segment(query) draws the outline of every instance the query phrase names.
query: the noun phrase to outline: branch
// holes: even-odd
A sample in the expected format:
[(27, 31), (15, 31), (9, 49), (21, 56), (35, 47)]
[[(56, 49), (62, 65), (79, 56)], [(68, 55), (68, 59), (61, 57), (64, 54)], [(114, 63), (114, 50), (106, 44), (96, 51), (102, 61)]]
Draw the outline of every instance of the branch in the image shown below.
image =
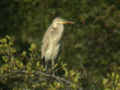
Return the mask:
[[(47, 77), (56, 79), (57, 81), (61, 81), (65, 83), (70, 85), (73, 84), (71, 81), (67, 80), (64, 78), (58, 76), (52, 75), (54, 74), (49, 74), (41, 71), (29, 72), (28, 72), (25, 70), (15, 70), (13, 71), (12, 71), (6, 74), (0, 75), (0, 80), (3, 80), (7, 77), (13, 78), (22, 76), (24, 74), (33, 74), (38, 76), (42, 75)], [(46, 80), (45, 78), (44, 80)], [(14, 74), (16, 75), (13, 75)], [(22, 75), (21, 76), (21, 74), (22, 74)]]
[[(73, 84), (71, 81), (67, 80), (64, 78), (58, 76), (52, 75), (54, 74), (49, 74), (41, 71), (37, 71), (35, 72), (31, 72), (31, 74), (37, 75), (41, 75), (52, 78), (57, 79), (55, 80), (60, 81), (65, 82), (65, 83), (70, 85)], [(20, 73), (29, 73), (25, 70), (21, 70), (23, 71), (12, 71), (17, 73), (19, 72)]]

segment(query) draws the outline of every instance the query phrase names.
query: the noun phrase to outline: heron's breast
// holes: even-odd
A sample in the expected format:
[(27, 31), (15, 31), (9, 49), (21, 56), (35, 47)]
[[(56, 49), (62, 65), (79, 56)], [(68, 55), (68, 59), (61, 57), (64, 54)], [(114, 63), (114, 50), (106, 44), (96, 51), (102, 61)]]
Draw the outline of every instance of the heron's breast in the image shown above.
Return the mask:
[(49, 46), (46, 52), (47, 55), (51, 56), (56, 52), (57, 54), (59, 46), (61, 45), (58, 44), (53, 44), (49, 45)]
[(59, 28), (56, 28), (56, 30), (53, 30), (51, 33), (52, 41), (55, 42), (59, 42), (57, 41), (61, 40), (63, 33), (63, 29), (64, 31), (63, 27), (63, 26)]

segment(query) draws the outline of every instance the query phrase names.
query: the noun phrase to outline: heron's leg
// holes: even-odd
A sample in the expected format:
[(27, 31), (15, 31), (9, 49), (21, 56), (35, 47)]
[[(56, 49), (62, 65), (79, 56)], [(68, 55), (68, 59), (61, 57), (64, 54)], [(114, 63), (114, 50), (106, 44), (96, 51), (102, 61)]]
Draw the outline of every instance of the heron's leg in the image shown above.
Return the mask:
[(54, 69), (54, 66), (55, 64), (54, 60), (52, 60), (52, 69)]
[(45, 65), (45, 69), (48, 73), (48, 64), (46, 60)]
[(45, 67), (46, 63), (45, 58), (46, 57), (43, 57), (41, 63), (45, 69)]
[(44, 57), (42, 60), (43, 69), (44, 68), (47, 73), (48, 71), (48, 61), (44, 60), (46, 59)]
[(46, 66), (45, 64), (46, 67), (45, 68), (47, 73), (50, 73), (51, 68), (50, 70), (51, 62), (49, 59), (47, 62), (46, 60)]
[(54, 59), (53, 61), (52, 59), (52, 71), (54, 76), (55, 74), (54, 69), (55, 63)]

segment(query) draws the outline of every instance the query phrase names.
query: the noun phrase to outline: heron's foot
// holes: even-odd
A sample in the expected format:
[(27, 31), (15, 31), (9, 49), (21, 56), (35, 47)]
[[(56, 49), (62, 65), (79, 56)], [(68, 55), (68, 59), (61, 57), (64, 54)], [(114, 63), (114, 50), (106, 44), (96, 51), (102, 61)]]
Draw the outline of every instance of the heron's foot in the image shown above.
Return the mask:
[(55, 69), (56, 68), (52, 67), (51, 72), (52, 75), (55, 75)]
[(53, 71), (52, 76), (55, 76), (55, 72), (54, 73)]
[(46, 69), (46, 72), (47, 74), (51, 74), (51, 70), (50, 69)]
[(55, 72), (52, 72), (52, 75), (55, 76)]

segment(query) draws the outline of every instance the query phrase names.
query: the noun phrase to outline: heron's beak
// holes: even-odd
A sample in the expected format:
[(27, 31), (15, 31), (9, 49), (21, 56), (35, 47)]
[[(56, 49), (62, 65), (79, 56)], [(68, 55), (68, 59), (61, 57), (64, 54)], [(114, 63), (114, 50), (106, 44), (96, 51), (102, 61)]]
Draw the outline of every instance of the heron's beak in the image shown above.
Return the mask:
[(74, 24), (74, 22), (70, 21), (66, 21), (62, 22), (62, 24)]

